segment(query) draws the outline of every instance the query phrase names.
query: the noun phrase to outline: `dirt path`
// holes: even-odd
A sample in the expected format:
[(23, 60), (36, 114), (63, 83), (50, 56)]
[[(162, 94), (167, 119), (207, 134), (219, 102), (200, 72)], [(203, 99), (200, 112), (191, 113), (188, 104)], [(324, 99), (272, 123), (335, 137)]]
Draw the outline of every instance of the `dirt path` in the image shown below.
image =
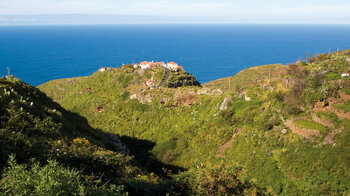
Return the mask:
[(216, 157), (223, 157), (223, 155), (226, 149), (232, 148), (231, 147), (233, 142), (236, 136), (241, 134), (243, 130), (243, 128), (239, 128), (235, 131), (237, 132), (231, 137), (229, 141), (228, 141), (224, 144), (218, 149)]
[(170, 74), (170, 70), (168, 68), (164, 67), (161, 67), (165, 70), (166, 74), (166, 75), (161, 83), (159, 84), (157, 88), (160, 88), (168, 79)]

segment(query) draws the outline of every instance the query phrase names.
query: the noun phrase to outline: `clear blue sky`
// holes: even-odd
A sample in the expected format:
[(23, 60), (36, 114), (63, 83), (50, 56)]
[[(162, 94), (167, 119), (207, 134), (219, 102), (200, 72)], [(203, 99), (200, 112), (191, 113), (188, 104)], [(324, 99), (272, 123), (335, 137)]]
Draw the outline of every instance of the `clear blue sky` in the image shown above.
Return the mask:
[(218, 20), (225, 18), (228, 19), (238, 20), (282, 22), (292, 22), (305, 21), (321, 23), (350, 23), (350, 0), (0, 0), (0, 15), (26, 15), (49, 14), (89, 14), (98, 15), (102, 14), (123, 15), (141, 15), (164, 16), (179, 16), (219, 18)]

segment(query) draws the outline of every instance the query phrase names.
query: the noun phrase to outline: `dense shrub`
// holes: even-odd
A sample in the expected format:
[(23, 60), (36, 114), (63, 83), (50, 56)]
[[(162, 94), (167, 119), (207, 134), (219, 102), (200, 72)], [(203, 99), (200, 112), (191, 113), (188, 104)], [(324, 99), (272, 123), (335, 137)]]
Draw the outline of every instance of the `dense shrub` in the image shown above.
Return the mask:
[(25, 164), (19, 165), (16, 162), (14, 156), (11, 156), (8, 162), (9, 167), (5, 171), (2, 177), (1, 185), (1, 189), (5, 195), (74, 195), (85, 195), (86, 187), (82, 181), (82, 177), (78, 171), (72, 170), (59, 165), (56, 161), (49, 161), (47, 165), (42, 166), (37, 162), (33, 162), (30, 166)]
[(210, 166), (202, 164), (197, 164), (188, 171), (178, 174), (175, 179), (184, 189), (188, 189), (188, 194), (191, 195), (252, 195), (260, 193), (260, 191), (254, 183), (250, 181), (247, 175), (246, 171), (239, 167), (236, 164), (229, 160), (221, 160), (220, 163), (215, 166)]

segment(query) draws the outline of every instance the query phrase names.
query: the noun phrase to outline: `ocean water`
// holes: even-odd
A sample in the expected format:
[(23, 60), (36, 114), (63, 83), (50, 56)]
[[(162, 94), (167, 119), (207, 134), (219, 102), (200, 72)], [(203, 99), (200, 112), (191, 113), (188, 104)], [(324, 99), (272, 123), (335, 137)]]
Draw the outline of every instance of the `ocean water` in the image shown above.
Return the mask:
[(185, 70), (195, 75), (201, 83), (237, 74), (240, 70), (250, 67), (260, 65), (278, 63), (288, 64), (296, 61), (300, 58), (305, 59), (305, 55), (345, 49), (350, 48), (350, 25), (112, 25), (108, 26), (0, 26), (0, 76), (5, 76), (7, 66), (13, 75), (35, 86), (54, 79), (82, 76), (87, 76), (98, 70), (102, 66), (109, 66), (118, 67), (124, 64), (145, 61), (174, 61), (184, 66)]

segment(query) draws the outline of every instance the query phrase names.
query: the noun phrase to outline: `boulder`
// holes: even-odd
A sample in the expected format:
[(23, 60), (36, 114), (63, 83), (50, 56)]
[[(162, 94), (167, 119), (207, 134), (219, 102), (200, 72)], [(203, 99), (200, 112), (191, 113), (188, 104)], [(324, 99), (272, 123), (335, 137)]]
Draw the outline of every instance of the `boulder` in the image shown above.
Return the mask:
[(210, 90), (211, 89), (205, 88), (200, 88), (202, 89), (198, 89), (197, 94), (200, 95), (209, 95), (210, 93), (209, 94)]
[(222, 90), (220, 89), (216, 89), (212, 90), (211, 94), (214, 95), (223, 95), (224, 94)]
[(136, 94), (134, 94), (130, 96), (131, 101), (133, 99), (137, 99), (138, 95)]
[(283, 134), (287, 134), (288, 132), (288, 130), (286, 129), (282, 129), (281, 132)]
[(220, 107), (220, 111), (226, 110), (228, 105), (228, 104), (232, 102), (232, 98), (233, 97), (229, 96), (225, 98)]

